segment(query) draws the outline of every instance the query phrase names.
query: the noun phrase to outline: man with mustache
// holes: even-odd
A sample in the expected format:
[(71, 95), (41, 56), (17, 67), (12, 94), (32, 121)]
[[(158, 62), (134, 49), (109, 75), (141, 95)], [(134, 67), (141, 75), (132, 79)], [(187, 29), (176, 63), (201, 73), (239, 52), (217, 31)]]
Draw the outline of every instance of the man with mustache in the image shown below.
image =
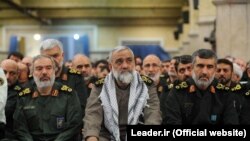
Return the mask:
[(230, 89), (230, 90), (234, 95), (234, 105), (237, 111), (238, 115), (240, 115), (240, 111), (243, 105), (244, 97), (243, 95), (245, 90), (243, 88), (244, 86), (239, 83), (233, 82), (232, 79), (234, 67), (232, 62), (226, 59), (218, 59), (217, 64), (217, 69), (215, 77), (216, 77), (221, 84), (225, 85), (225, 87)]
[(119, 141), (126, 141), (126, 125), (146, 124), (161, 124), (161, 114), (159, 104), (159, 100), (156, 91), (156, 87), (151, 79), (145, 76), (140, 76), (140, 74), (135, 71), (135, 66), (134, 55), (132, 51), (127, 47), (122, 46), (118, 46), (111, 51), (109, 56), (109, 60), (111, 71), (105, 78), (97, 81), (92, 89), (91, 93), (88, 99), (85, 112), (86, 112), (84, 119), (85, 123), (83, 133), (84, 131), (84, 137), (86, 141), (108, 141), (112, 140)]
[(166, 124), (229, 124), (238, 124), (239, 122), (236, 110), (233, 104), (233, 96), (229, 89), (228, 89), (223, 85), (219, 83), (214, 79), (216, 68), (217, 57), (213, 51), (208, 49), (199, 49), (193, 53), (192, 58), (192, 77), (186, 81), (175, 84), (174, 88), (171, 90), (166, 102), (166, 116), (164, 120)]
[[(176, 60), (174, 64), (174, 67), (176, 72), (177, 80), (174, 80), (179, 82), (186, 81), (186, 80), (191, 77), (192, 73), (191, 74), (192, 68), (192, 56), (190, 55), (181, 55), (183, 56), (179, 56)], [(163, 120), (166, 116), (166, 102), (168, 95), (170, 91), (173, 87), (173, 84), (169, 84), (167, 90), (164, 90), (164, 92), (161, 97), (160, 101), (162, 114)], [(162, 125), (163, 124), (166, 124), (165, 121), (164, 119)]]
[(73, 89), (76, 90), (77, 93), (81, 104), (83, 115), (84, 117), (84, 112), (87, 98), (88, 96), (85, 83), (84, 84), (84, 79), (81, 75), (81, 72), (76, 71), (78, 70), (68, 68), (63, 65), (64, 57), (64, 55), (63, 46), (61, 42), (55, 39), (46, 39), (48, 40), (44, 40), (40, 45), (40, 53), (43, 55), (47, 55), (51, 57), (55, 60), (56, 66), (55, 79), (56, 81), (64, 84), (69, 86)]
[[(160, 97), (163, 91), (163, 87), (168, 85), (167, 84), (166, 77), (160, 77), (161, 75), (161, 60), (155, 55), (152, 54), (148, 55), (144, 58), (143, 63), (143, 69), (144, 75), (145, 75), (152, 79), (157, 86), (157, 93), (159, 97)], [(160, 79), (165, 79), (161, 81)]]
[(5, 140), (13, 140), (16, 138), (14, 133), (13, 122), (13, 116), (15, 109), (18, 97), (19, 96), (17, 96), (21, 88), (19, 82), (18, 84), (18, 79), (20, 70), (18, 68), (18, 64), (16, 61), (9, 59), (5, 59), (1, 62), (0, 66), (3, 70), (5, 74), (7, 81), (8, 88), (7, 101), (5, 107), (6, 124), (5, 127)]
[(60, 84), (62, 83), (55, 82), (55, 72), (56, 68), (54, 60), (51, 57), (43, 55), (38, 55), (33, 59), (31, 71), (35, 82), (28, 83), (24, 86), (19, 94), (18, 93), (19, 98), (16, 109), (14, 115), (14, 124), (15, 130), (17, 137), (20, 141), (32, 141), (34, 140), (39, 141), (43, 140), (50, 141), (77, 141), (76, 138), (80, 134), (78, 134), (81, 129), (81, 125), (82, 116), (80, 103), (77, 94), (73, 89), (66, 85)]

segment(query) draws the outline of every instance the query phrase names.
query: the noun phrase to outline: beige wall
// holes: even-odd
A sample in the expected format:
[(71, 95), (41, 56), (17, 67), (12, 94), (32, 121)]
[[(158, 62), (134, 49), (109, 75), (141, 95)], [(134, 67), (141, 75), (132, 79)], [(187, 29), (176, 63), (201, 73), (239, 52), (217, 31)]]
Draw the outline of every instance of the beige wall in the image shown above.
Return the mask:
[(176, 49), (178, 42), (174, 39), (173, 32), (175, 29), (175, 27), (165, 26), (100, 26), (98, 27), (94, 26), (90, 28), (84, 28), (84, 26), (68, 26), (54, 27), (24, 26), (13, 26), (9, 27), (5, 27), (5, 33), (6, 38), (3, 45), (3, 38), (1, 37), (0, 41), (2, 48), (6, 52), (9, 45), (9, 37), (12, 35), (16, 35), (25, 38), (26, 46), (26, 51), (25, 55), (30, 56), (34, 56), (39, 54), (39, 49), (38, 44), (39, 46), (40, 41), (35, 41), (32, 36), (36, 33), (40, 33), (41, 35), (45, 34), (72, 35), (75, 33), (85, 32), (90, 35), (90, 44), (91, 48), (90, 49), (93, 53), (90, 58), (97, 60), (98, 59), (102, 59), (107, 57), (109, 51), (116, 46), (119, 45), (119, 41), (122, 39), (140, 39), (138, 40), (146, 39), (154, 39), (161, 40), (163, 44), (163, 48), (168, 51), (172, 51)]
[(162, 39), (164, 49), (168, 50), (177, 47), (178, 42), (174, 40), (173, 31), (174, 33), (175, 27), (157, 26), (139, 26), (141, 27), (135, 26), (136, 27), (128, 26), (102, 26), (98, 28), (98, 45), (101, 49), (108, 48), (112, 48), (118, 45), (120, 39), (132, 38), (137, 39)]
[(2, 35), (3, 36), (2, 32), (3, 34), (3, 28), (0, 24), (0, 50), (4, 50), (4, 47), (2, 46), (3, 42), (2, 44), (3, 39)]

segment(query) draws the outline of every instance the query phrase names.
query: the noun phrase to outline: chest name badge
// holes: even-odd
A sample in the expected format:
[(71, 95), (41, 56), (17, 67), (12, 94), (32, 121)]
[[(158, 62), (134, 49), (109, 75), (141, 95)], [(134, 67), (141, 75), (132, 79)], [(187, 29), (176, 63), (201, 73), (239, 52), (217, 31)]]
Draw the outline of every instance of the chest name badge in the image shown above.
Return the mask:
[(63, 128), (64, 122), (64, 117), (57, 117), (57, 129), (59, 129)]

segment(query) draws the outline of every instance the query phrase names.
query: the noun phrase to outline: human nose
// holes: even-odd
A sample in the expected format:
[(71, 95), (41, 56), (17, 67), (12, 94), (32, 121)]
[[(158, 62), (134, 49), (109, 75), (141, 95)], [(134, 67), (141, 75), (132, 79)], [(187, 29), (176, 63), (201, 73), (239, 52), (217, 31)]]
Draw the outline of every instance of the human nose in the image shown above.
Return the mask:
[(42, 74), (46, 74), (47, 73), (47, 69), (45, 68), (42, 69)]
[(125, 60), (122, 64), (122, 68), (128, 68), (128, 64), (129, 65)]
[(207, 74), (208, 72), (208, 68), (207, 67), (203, 67), (202, 70), (202, 74)]

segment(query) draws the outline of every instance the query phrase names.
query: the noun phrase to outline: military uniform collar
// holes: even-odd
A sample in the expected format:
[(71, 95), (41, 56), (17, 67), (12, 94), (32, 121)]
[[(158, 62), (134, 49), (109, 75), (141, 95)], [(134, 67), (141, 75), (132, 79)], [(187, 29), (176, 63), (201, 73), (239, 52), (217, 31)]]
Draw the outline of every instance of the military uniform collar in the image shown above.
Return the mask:
[(62, 68), (61, 72), (59, 76), (60, 77), (56, 77), (65, 81), (67, 81), (68, 77), (67, 79), (67, 73), (69, 69), (70, 68), (68, 68), (63, 65)]
[[(59, 90), (62, 85), (56, 82), (55, 81), (51, 91), (49, 95), (46, 96), (58, 96), (59, 94)], [(41, 96), (39, 90), (38, 92), (37, 88), (36, 86), (32, 94), (32, 98), (35, 98)]]

